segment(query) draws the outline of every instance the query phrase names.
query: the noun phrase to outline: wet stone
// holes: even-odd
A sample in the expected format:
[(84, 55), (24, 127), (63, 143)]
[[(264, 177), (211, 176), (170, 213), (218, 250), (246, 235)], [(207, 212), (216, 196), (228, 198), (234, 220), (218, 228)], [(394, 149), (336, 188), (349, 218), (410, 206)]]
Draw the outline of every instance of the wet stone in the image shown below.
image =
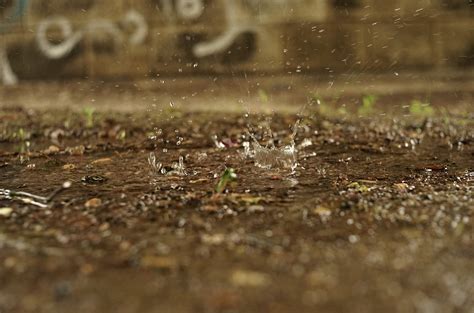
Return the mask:
[(109, 178), (99, 175), (87, 175), (81, 178), (81, 182), (85, 183), (86, 184), (100, 184), (105, 183), (108, 179)]

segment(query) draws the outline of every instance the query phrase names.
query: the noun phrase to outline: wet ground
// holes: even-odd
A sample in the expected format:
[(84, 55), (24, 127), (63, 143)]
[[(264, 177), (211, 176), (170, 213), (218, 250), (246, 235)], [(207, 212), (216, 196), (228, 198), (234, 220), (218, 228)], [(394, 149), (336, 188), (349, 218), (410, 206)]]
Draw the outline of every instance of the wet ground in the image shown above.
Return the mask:
[[(0, 188), (46, 196), (67, 181), (73, 183), (44, 207), (35, 204), (26, 196), (0, 200), (0, 312), (383, 312), (474, 312), (474, 196), (474, 115), (471, 90), (428, 90), (421, 88), (405, 93), (392, 91), (374, 98), (360, 94), (329, 95), (303, 94), (296, 102), (308, 105), (266, 114), (247, 114), (231, 111), (212, 113), (197, 109), (188, 110), (172, 101), (142, 110), (83, 110), (72, 107), (41, 110), (26, 101), (21, 89), (6, 91), (0, 114)], [(289, 146), (296, 126), (295, 144), (298, 165), (294, 171), (275, 162), (270, 169), (257, 166), (249, 132), (263, 145)], [(281, 99), (271, 87), (251, 89), (246, 97), (267, 107)], [(233, 180), (223, 175), (230, 167), (237, 173)], [(105, 98), (106, 92), (94, 95), (94, 102)], [(151, 167), (149, 160), (151, 151), (156, 158)], [(37, 87), (46, 96), (48, 87)], [(77, 96), (64, 91), (71, 100)], [(431, 105), (424, 101), (429, 93)]]

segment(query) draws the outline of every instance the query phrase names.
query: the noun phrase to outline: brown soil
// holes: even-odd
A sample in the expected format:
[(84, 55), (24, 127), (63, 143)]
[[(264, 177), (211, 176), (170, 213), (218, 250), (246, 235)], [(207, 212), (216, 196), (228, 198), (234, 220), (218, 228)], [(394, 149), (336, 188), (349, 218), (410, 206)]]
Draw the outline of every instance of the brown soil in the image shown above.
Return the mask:
[[(84, 113), (65, 111), (34, 111), (17, 107), (4, 107), (0, 114), (0, 188), (46, 195), (66, 181), (72, 181), (72, 187), (62, 192), (45, 209), (16, 200), (0, 200), (0, 306), (0, 312), (343, 312), (473, 312), (474, 302), (474, 235), (472, 218), (474, 213), (474, 124), (472, 111), (436, 109), (434, 115), (407, 116), (407, 108), (386, 103), (388, 115), (376, 113), (352, 119), (354, 108), (329, 116), (312, 106), (306, 110), (296, 138), (299, 165), (294, 173), (284, 169), (265, 169), (255, 166), (254, 160), (243, 155), (242, 143), (247, 139), (248, 124), (262, 143), (268, 140), (267, 131), (271, 127), (277, 147), (287, 143), (298, 116), (281, 114), (247, 116), (234, 113), (187, 113), (172, 108), (144, 113), (98, 112), (89, 126)], [(216, 194), (215, 187), (226, 167), (235, 169), (238, 177), (222, 194)], [(154, 173), (146, 160), (150, 152), (154, 152), (169, 174)], [(187, 175), (173, 174), (171, 165), (183, 156)], [(225, 148), (217, 148), (212, 138), (215, 134)]]

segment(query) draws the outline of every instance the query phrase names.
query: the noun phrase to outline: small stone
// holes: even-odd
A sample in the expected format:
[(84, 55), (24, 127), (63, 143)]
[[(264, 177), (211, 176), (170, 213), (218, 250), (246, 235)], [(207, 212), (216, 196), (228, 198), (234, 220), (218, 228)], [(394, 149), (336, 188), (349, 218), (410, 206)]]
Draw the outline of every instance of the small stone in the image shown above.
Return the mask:
[(250, 213), (260, 213), (265, 211), (265, 208), (261, 205), (252, 205), (248, 207), (247, 210)]
[(359, 236), (355, 235), (351, 235), (348, 237), (348, 241), (353, 244), (357, 243), (360, 239)]
[(200, 210), (204, 212), (218, 212), (219, 210), (219, 206), (213, 205), (205, 205), (201, 207)]
[(110, 228), (110, 224), (106, 222), (106, 223), (101, 224), (99, 227), (99, 231), (101, 232), (105, 232), (109, 230)]
[(330, 209), (327, 208), (322, 206), (317, 206), (313, 211), (314, 214), (319, 216), (322, 217), (329, 217), (331, 214), (332, 213)]
[(83, 177), (82, 176), (81, 180), (83, 183), (90, 184), (98, 184), (106, 182), (108, 180), (106, 177), (99, 175), (87, 175)]
[(396, 187), (394, 188), (401, 192), (405, 192), (407, 191), (409, 186), (407, 185), (409, 184), (403, 183), (397, 183), (392, 186)]
[(337, 284), (336, 280), (331, 275), (324, 271), (320, 270), (314, 270), (308, 274), (306, 278), (308, 283), (312, 286), (315, 287), (335, 287)]
[(237, 270), (232, 273), (230, 280), (232, 284), (236, 286), (243, 287), (259, 287), (264, 286), (269, 284), (269, 276), (264, 273), (253, 271), (241, 270)]
[(76, 168), (77, 167), (73, 164), (66, 164), (64, 165), (63, 166), (63, 170), (72, 170)]
[(112, 162), (112, 159), (110, 158), (100, 158), (102, 159), (98, 159), (91, 162), (92, 165), (101, 165), (108, 164)]
[(85, 151), (85, 147), (82, 145), (79, 146), (71, 147), (66, 148), (66, 153), (67, 151), (70, 155), (77, 156), (83, 155)]
[(124, 241), (120, 242), (119, 246), (120, 250), (124, 251), (128, 251), (131, 247), (132, 246), (130, 242), (128, 241)]
[(101, 205), (102, 203), (101, 199), (97, 198), (93, 198), (91, 199), (90, 199), (85, 203), (85, 207), (88, 208), (95, 208)]
[(223, 234), (204, 234), (201, 236), (201, 240), (204, 244), (211, 245), (218, 245), (222, 244), (225, 240), (225, 235)]
[(52, 145), (50, 146), (42, 152), (45, 154), (48, 155), (58, 153), (60, 150), (60, 148), (54, 145)]
[(66, 181), (62, 184), (62, 188), (67, 189), (71, 187), (72, 186), (72, 182), (70, 181)]
[(65, 134), (64, 130), (60, 129), (55, 129), (57, 130), (52, 131), (49, 135), (53, 142), (58, 142)]
[(8, 207), (2, 207), (4, 208), (0, 208), (0, 216), (5, 217), (9, 217), (13, 211), (13, 209)]

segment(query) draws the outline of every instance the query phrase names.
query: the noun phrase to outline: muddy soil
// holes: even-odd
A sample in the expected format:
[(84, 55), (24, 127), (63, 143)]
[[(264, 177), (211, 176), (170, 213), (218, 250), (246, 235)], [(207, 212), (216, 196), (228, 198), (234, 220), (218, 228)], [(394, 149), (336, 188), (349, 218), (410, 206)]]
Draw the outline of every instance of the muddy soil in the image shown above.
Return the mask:
[[(37, 206), (26, 197), (0, 200), (0, 312), (373, 312), (474, 312), (474, 196), (474, 118), (472, 110), (454, 114), (444, 110), (407, 112), (408, 108), (386, 114), (343, 112), (333, 114), (312, 105), (300, 115), (254, 115), (181, 112), (171, 107), (166, 110), (130, 113), (63, 111), (36, 111), (12, 105), (1, 109), (0, 150), (0, 188), (46, 196), (67, 181), (73, 185), (59, 194), (45, 207)], [(297, 169), (259, 167), (252, 156), (245, 153), (244, 142), (251, 142), (249, 130), (263, 146), (271, 141), (277, 148), (290, 143), (294, 124), (301, 119), (296, 137)], [(238, 178), (225, 184), (221, 194), (215, 191), (226, 169), (233, 168)], [(156, 157), (155, 169), (148, 162), (151, 151)], [(185, 167), (177, 166), (181, 156)]]

